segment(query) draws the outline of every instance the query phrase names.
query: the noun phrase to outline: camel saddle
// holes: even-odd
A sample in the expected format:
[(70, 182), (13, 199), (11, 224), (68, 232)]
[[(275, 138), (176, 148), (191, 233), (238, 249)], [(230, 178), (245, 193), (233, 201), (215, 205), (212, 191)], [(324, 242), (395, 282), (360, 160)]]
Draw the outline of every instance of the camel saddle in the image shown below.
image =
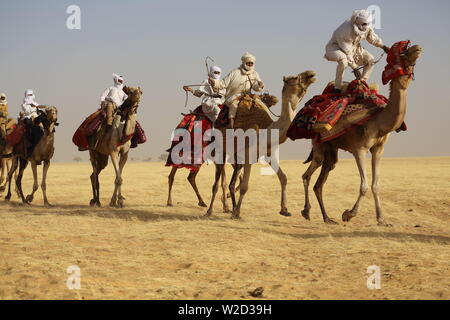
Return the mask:
[[(237, 111), (234, 126), (235, 129), (243, 129), (244, 131), (250, 129), (265, 129), (271, 125), (273, 121), (267, 110), (278, 102), (278, 98), (268, 94), (259, 95), (251, 94), (241, 96)], [(218, 118), (215, 123), (215, 128), (222, 129), (227, 127), (229, 123), (228, 114), (228, 107), (224, 106), (221, 111)]]

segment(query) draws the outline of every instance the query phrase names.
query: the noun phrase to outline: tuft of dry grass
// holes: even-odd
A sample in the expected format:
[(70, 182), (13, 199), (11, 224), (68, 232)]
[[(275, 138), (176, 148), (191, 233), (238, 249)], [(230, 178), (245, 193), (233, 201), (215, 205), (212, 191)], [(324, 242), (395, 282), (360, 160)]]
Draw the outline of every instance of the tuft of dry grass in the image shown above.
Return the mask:
[[(208, 220), (200, 219), (206, 209), (197, 207), (196, 198), (186, 179), (188, 171), (179, 171), (174, 188), (174, 207), (166, 207), (168, 169), (160, 163), (128, 163), (125, 169), (123, 190), (126, 200), (126, 209), (107, 208), (113, 188), (113, 171), (110, 166), (101, 176), (101, 195), (104, 208), (92, 209), (88, 205), (91, 198), (90, 167), (87, 163), (56, 163), (51, 166), (48, 178), (48, 195), (55, 208), (45, 208), (39, 191), (32, 206), (21, 206), (16, 198), (9, 204), (0, 202), (0, 299), (255, 299), (249, 293), (263, 287), (265, 299), (450, 299), (450, 182), (450, 158), (426, 158), (420, 159), (385, 159), (382, 164), (382, 200), (387, 221), (393, 224), (392, 228), (376, 227), (373, 199), (370, 194), (364, 201), (359, 214), (351, 223), (329, 226), (323, 224), (317, 202), (313, 198), (312, 221), (308, 222), (300, 218), (304, 193), (300, 178), (306, 167), (299, 161), (286, 161), (281, 164), (289, 179), (288, 190), (289, 208), (294, 215), (288, 219), (279, 215), (279, 184), (276, 176), (259, 175), (260, 165), (252, 171), (251, 186), (242, 210), (243, 221), (232, 221), (217, 202), (214, 218)], [(331, 217), (339, 220), (342, 213), (353, 205), (359, 191), (359, 178), (354, 161), (344, 160), (333, 171), (325, 188), (325, 201)], [(214, 170), (212, 166), (204, 166), (198, 176), (198, 184), (206, 202), (209, 198)], [(367, 268), (372, 265), (380, 266), (382, 276), (382, 290), (367, 290)], [(68, 290), (66, 268), (75, 264), (81, 268), (81, 290)], [(24, 188), (28, 192), (31, 187), (31, 173), (27, 170)]]

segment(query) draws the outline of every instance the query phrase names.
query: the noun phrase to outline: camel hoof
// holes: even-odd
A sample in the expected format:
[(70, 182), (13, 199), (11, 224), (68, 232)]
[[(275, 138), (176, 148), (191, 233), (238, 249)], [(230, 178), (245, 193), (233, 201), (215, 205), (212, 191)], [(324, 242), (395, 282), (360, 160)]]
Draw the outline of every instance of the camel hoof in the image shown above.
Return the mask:
[(287, 211), (280, 211), (279, 215), (280, 214), (282, 216), (286, 217), (290, 217), (293, 215)]
[(331, 219), (328, 219), (324, 221), (326, 223), (324, 224), (331, 225), (338, 225), (340, 224), (335, 221)]
[(31, 203), (33, 202), (34, 197), (32, 195), (28, 195), (26, 198), (26, 202), (30, 204)]
[(389, 224), (383, 221), (379, 221), (378, 224), (379, 227), (386, 227), (390, 228), (394, 226), (391, 224)]
[(228, 208), (224, 208), (223, 211), (223, 213), (229, 214), (233, 212)]
[(232, 220), (241, 220), (241, 218), (239, 214), (233, 214), (231, 217)]
[(206, 203), (202, 201), (201, 201), (197, 204), (201, 207), (206, 207), (204, 208), (208, 207)]
[(351, 219), (355, 217), (356, 217), (356, 213), (354, 213), (354, 212), (350, 210), (346, 210), (343, 214), (342, 216), (342, 220), (345, 222), (350, 222)]
[(49, 203), (50, 202), (45, 202), (44, 205), (46, 208), (51, 208), (55, 206)]
[(120, 199), (119, 201), (118, 199), (117, 207), (120, 208), (124, 208), (124, 200)]
[(210, 211), (209, 211), (202, 216), (204, 218), (210, 218), (212, 216), (212, 212)]
[(101, 203), (98, 201), (94, 199), (93, 198), (90, 202), (90, 206), (93, 207), (101, 207)]
[(167, 205), (167, 207), (173, 207), (173, 204), (170, 202), (168, 202)]
[(310, 211), (305, 209), (306, 210), (302, 210), (301, 214), (303, 218), (309, 221), (310, 221)]

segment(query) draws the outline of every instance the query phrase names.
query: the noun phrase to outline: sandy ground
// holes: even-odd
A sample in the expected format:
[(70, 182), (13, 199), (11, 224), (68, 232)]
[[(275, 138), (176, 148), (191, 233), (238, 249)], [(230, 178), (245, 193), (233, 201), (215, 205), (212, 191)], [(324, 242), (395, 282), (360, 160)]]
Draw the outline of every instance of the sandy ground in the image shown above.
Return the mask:
[[(264, 287), (264, 299), (450, 299), (450, 158), (430, 158), (426, 159), (385, 159), (382, 165), (382, 197), (387, 221), (393, 224), (392, 228), (376, 227), (373, 199), (370, 194), (364, 202), (359, 215), (352, 223), (335, 226), (324, 225), (314, 196), (311, 223), (298, 216), (303, 204), (303, 190), (300, 177), (306, 166), (297, 161), (282, 162), (289, 179), (288, 192), (289, 208), (294, 216), (287, 218), (279, 215), (279, 185), (276, 176), (261, 176), (256, 166), (252, 173), (251, 187), (242, 210), (243, 221), (233, 221), (222, 211), (218, 200), (214, 219), (209, 220), (199, 219), (206, 209), (197, 207), (195, 196), (186, 179), (187, 171), (180, 171), (174, 189), (174, 208), (166, 207), (166, 183), (169, 170), (160, 163), (129, 163), (126, 168), (123, 190), (127, 200), (125, 209), (91, 209), (88, 205), (91, 195), (89, 163), (53, 164), (49, 171), (48, 184), (49, 199), (56, 207), (44, 208), (40, 191), (31, 207), (20, 205), (15, 194), (11, 204), (0, 202), (0, 299), (252, 299), (248, 292), (258, 287)], [(331, 216), (339, 221), (343, 211), (351, 207), (358, 193), (359, 179), (355, 162), (343, 159), (332, 174), (325, 189), (325, 200)], [(107, 205), (113, 188), (113, 172), (110, 166), (101, 176), (103, 205)], [(205, 166), (198, 177), (198, 183), (204, 197), (208, 202), (213, 166)], [(81, 268), (81, 290), (69, 290), (66, 285), (68, 267), (73, 265)], [(381, 290), (367, 289), (367, 268), (373, 264), (381, 269)], [(31, 172), (26, 172), (25, 191), (31, 188)]]

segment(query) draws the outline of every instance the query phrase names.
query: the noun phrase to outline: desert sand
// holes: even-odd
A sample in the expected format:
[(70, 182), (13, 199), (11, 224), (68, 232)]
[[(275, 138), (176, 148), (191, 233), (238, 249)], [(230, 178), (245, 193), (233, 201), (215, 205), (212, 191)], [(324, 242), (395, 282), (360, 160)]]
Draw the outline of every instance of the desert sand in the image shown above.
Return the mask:
[[(101, 193), (103, 208), (91, 209), (88, 204), (91, 197), (90, 163), (55, 163), (50, 167), (48, 179), (48, 196), (54, 208), (44, 208), (40, 190), (32, 206), (22, 206), (15, 194), (10, 204), (0, 201), (0, 299), (253, 299), (248, 293), (258, 287), (264, 287), (263, 299), (450, 299), (450, 158), (420, 158), (414, 159), (384, 159), (382, 164), (381, 193), (386, 219), (394, 227), (384, 228), (377, 226), (371, 193), (364, 201), (358, 217), (344, 225), (340, 215), (354, 204), (359, 190), (359, 177), (354, 160), (341, 160), (325, 188), (325, 200), (330, 216), (341, 223), (337, 226), (324, 225), (314, 196), (310, 223), (300, 217), (304, 194), (300, 176), (307, 167), (299, 161), (285, 161), (281, 164), (288, 176), (288, 204), (293, 216), (288, 218), (279, 215), (279, 184), (276, 176), (260, 175), (260, 166), (255, 166), (252, 172), (250, 189), (242, 210), (242, 221), (233, 221), (223, 212), (218, 199), (214, 218), (207, 220), (200, 218), (207, 210), (197, 206), (196, 198), (186, 179), (188, 171), (179, 171), (174, 187), (174, 207), (166, 207), (168, 169), (161, 163), (128, 163), (125, 169), (123, 190), (127, 207), (120, 209), (107, 207), (112, 192), (114, 177), (111, 165), (101, 176)], [(206, 202), (209, 198), (214, 166), (204, 166), (198, 177), (198, 185)], [(73, 265), (81, 268), (81, 290), (69, 290), (66, 285), (68, 267)], [(379, 266), (381, 271), (381, 290), (367, 289), (367, 268), (373, 265)], [(31, 172), (27, 168), (24, 186), (27, 195), (31, 190)]]

